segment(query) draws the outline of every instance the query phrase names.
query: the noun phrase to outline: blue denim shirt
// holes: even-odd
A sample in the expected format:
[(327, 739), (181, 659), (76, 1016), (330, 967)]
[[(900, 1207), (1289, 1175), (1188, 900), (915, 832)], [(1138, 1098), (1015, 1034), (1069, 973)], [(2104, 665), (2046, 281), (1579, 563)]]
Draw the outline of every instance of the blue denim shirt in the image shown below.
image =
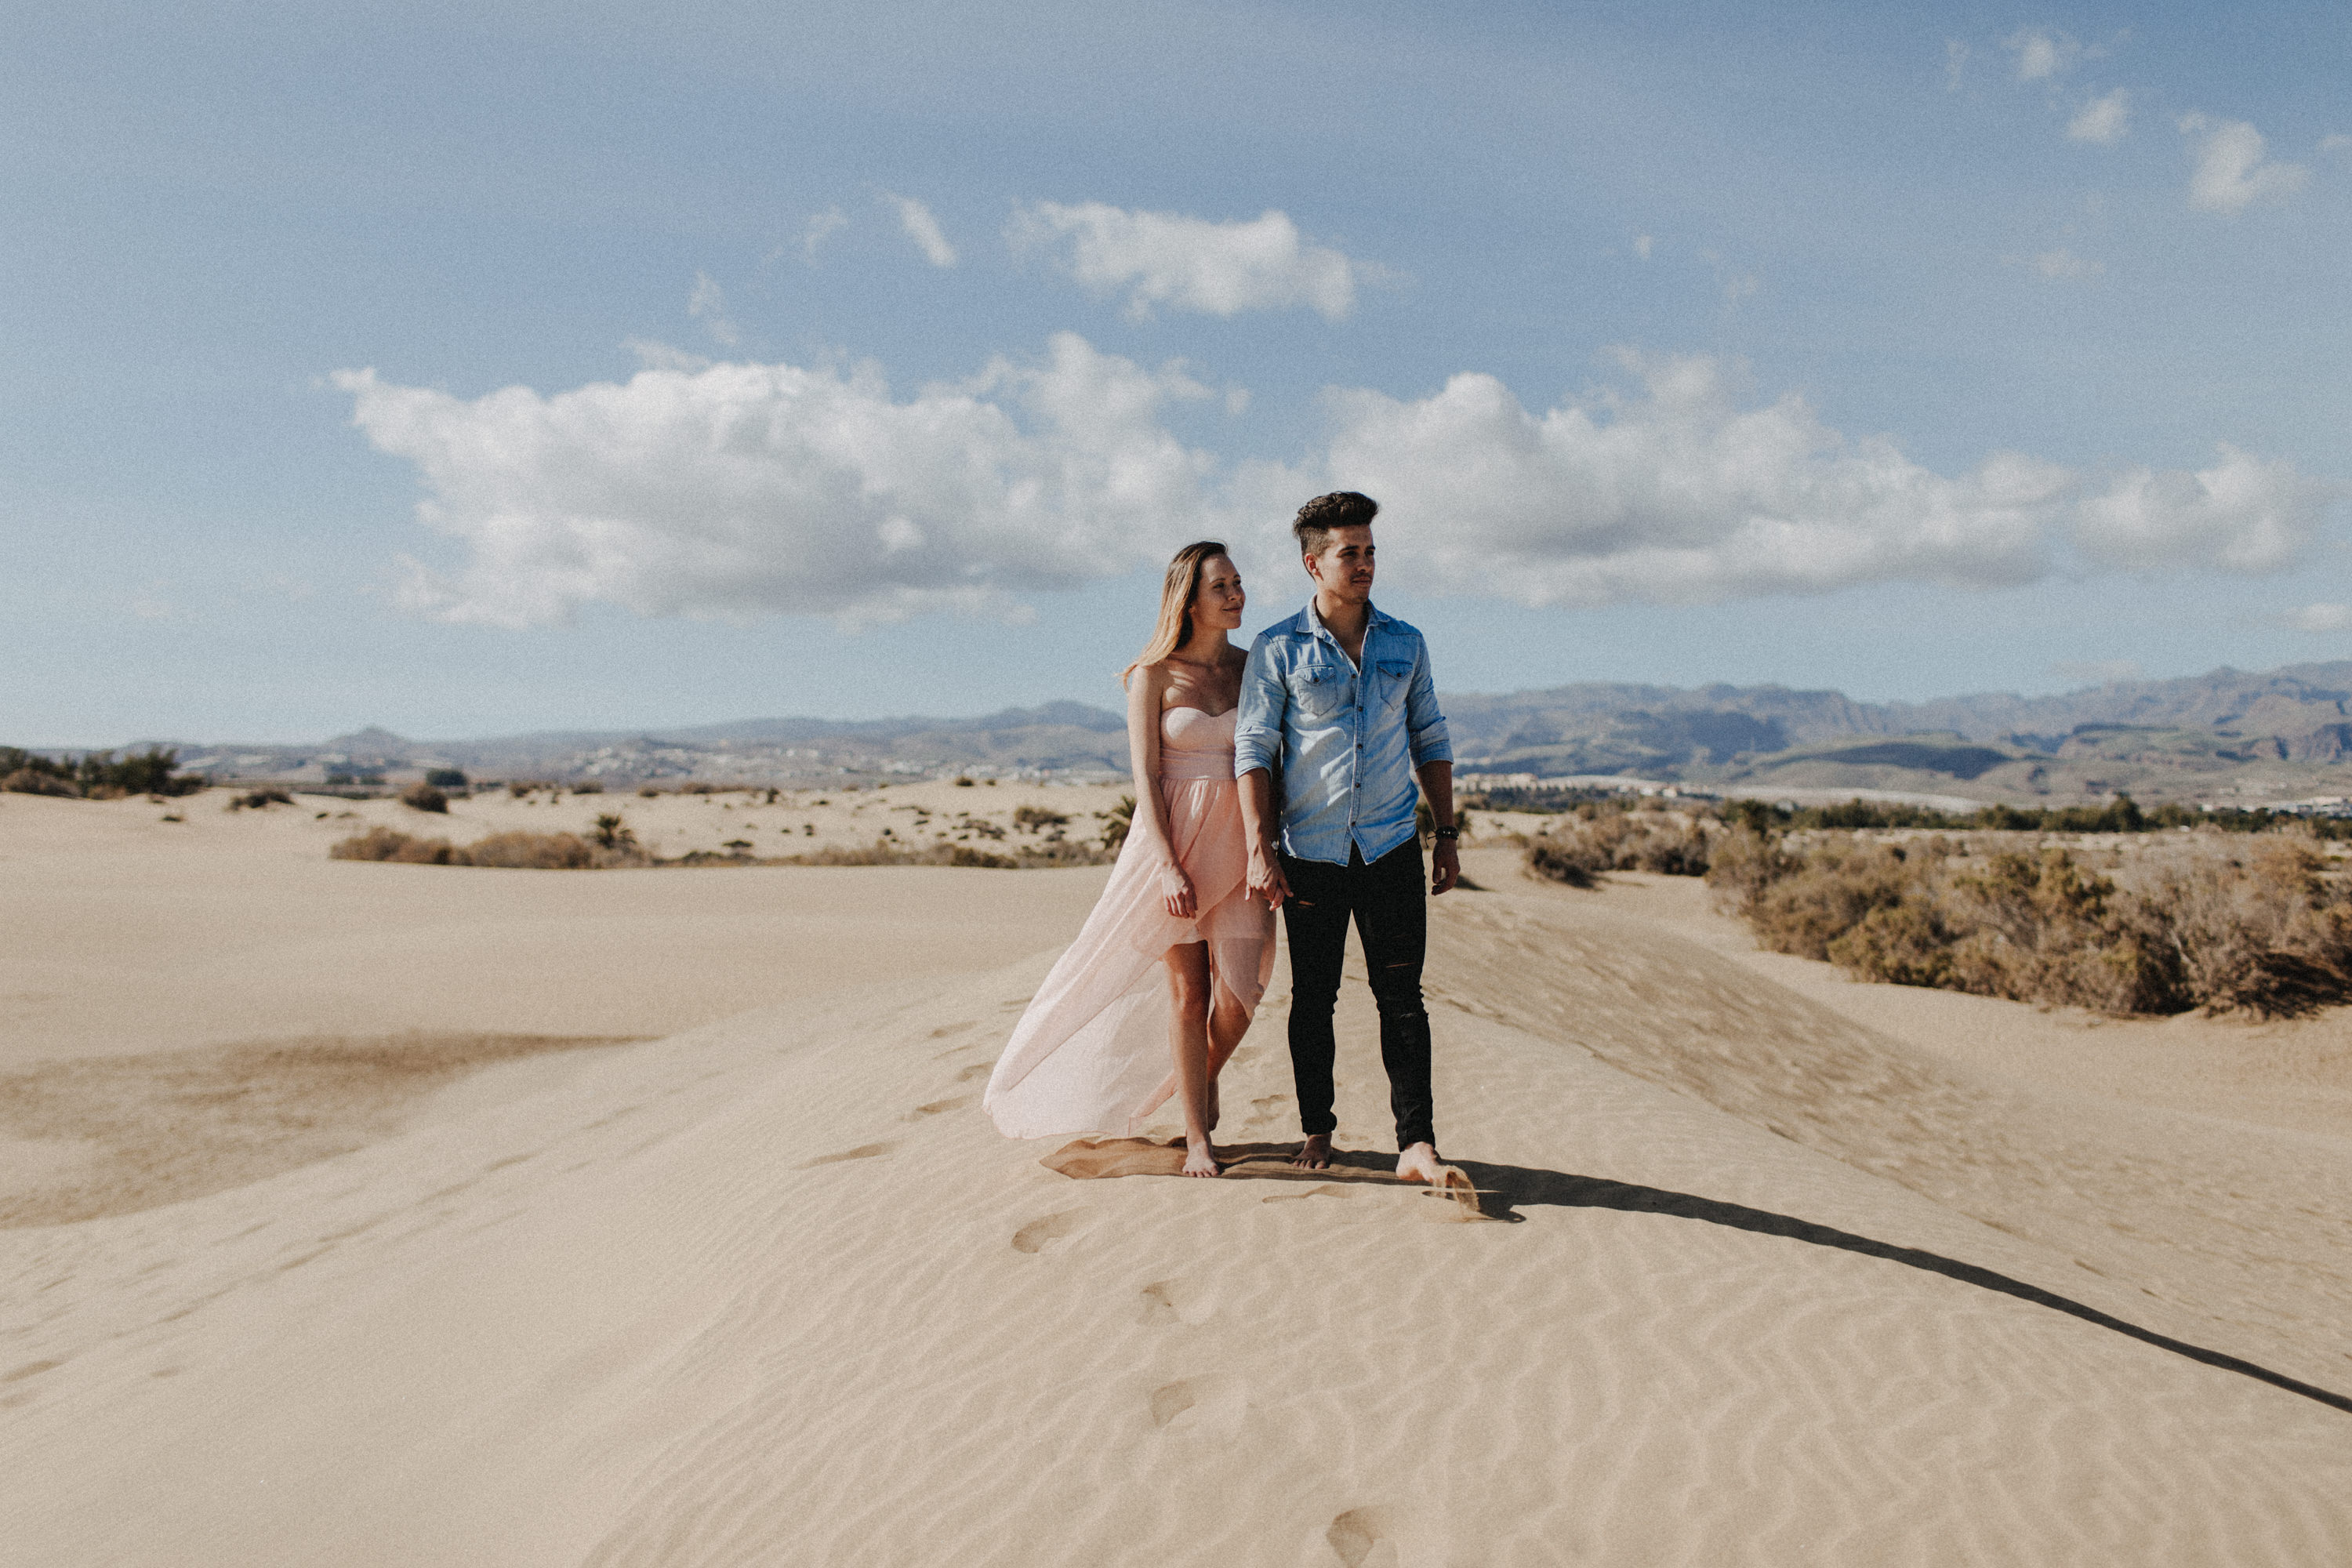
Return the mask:
[(1235, 775), (1278, 765), (1283, 850), (1295, 858), (1345, 865), (1355, 847), (1369, 864), (1415, 836), (1416, 767), (1453, 757), (1444, 720), (1438, 708), (1425, 641), (1415, 627), (1371, 608), (1359, 668), (1308, 604), (1300, 613), (1265, 630), (1254, 642), (1244, 673), (1236, 727)]

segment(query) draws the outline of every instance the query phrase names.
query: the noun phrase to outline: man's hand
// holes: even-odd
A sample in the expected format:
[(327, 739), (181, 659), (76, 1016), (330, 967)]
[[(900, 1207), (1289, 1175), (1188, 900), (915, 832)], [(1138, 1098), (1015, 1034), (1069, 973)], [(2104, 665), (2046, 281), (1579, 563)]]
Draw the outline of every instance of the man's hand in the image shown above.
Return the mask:
[(1433, 851), (1433, 896), (1442, 895), (1458, 884), (1461, 877), (1457, 845), (1450, 837), (1436, 839)]
[(1261, 843), (1253, 847), (1249, 857), (1246, 889), (1249, 896), (1264, 898), (1270, 910), (1278, 910), (1288, 899), (1290, 892), (1278, 858), (1266, 844)]

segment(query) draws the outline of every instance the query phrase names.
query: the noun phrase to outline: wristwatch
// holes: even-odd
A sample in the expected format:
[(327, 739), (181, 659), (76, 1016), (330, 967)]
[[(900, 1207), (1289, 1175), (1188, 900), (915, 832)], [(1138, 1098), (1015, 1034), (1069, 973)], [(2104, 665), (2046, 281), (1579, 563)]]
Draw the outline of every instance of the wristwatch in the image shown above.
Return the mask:
[(1458, 824), (1433, 827), (1433, 836), (1438, 839), (1458, 839), (1460, 833)]

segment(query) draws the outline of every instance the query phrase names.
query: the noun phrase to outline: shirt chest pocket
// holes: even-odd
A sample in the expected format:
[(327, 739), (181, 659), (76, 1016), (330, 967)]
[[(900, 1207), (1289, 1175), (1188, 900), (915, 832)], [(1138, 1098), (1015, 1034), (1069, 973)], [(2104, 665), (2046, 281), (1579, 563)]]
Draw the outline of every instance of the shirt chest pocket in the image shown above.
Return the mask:
[(1414, 668), (1412, 661), (1381, 660), (1377, 665), (1379, 679), (1377, 689), (1383, 710), (1392, 710), (1402, 708), (1407, 698)]
[(1294, 673), (1292, 685), (1293, 698), (1303, 713), (1315, 720), (1329, 720), (1352, 704), (1354, 699), (1352, 673), (1336, 665), (1317, 663), (1299, 666)]

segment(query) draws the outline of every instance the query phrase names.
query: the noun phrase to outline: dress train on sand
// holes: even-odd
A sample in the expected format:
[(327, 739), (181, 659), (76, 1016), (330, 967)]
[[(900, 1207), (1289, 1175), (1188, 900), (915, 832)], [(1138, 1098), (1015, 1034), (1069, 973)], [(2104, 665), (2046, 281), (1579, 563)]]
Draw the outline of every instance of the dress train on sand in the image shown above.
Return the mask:
[(1275, 945), (1274, 913), (1246, 893), (1247, 845), (1232, 763), (1237, 710), (1218, 715), (1180, 707), (1163, 711), (1160, 791), (1172, 849), (1194, 887), (1196, 916), (1185, 921), (1167, 914), (1160, 879), (1165, 858), (1142, 833), (1129, 833), (1101, 897), (1081, 930), (1029, 1003), (990, 1079), (982, 1103), (1003, 1133), (1020, 1139), (1099, 1131), (1127, 1136), (1137, 1130), (1144, 1102), (1171, 1071), (1168, 987), (1161, 961), (1170, 947), (1205, 941), (1220, 999), (1230, 996), (1254, 1014), (1271, 975)]

